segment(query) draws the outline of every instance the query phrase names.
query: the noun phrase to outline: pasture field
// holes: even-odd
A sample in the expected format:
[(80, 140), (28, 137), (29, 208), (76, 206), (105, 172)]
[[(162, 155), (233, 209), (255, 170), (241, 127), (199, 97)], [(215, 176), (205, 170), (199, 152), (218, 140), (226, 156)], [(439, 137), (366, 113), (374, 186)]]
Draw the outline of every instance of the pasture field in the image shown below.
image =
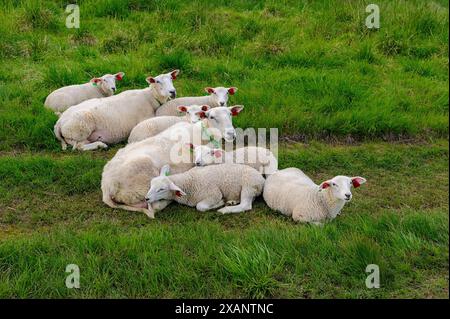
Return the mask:
[[(372, 31), (365, 26), (367, 1), (308, 1), (218, 0), (210, 1), (98, 0), (72, 1), (80, 5), (80, 30), (65, 27), (67, 1), (26, 1), (0, 0), (0, 298), (103, 298), (107, 297), (188, 298), (449, 298), (449, 152), (448, 1), (379, 1), (382, 28)], [(235, 120), (235, 127), (278, 128), (280, 134), (279, 159), (281, 168), (297, 166), (319, 182), (337, 175), (362, 175), (369, 181), (354, 192), (354, 198), (338, 218), (322, 227), (298, 224), (270, 210), (260, 198), (251, 212), (226, 217), (215, 212), (201, 213), (174, 203), (151, 220), (142, 214), (110, 209), (101, 202), (100, 179), (103, 166), (124, 144), (91, 153), (62, 151), (52, 132), (56, 116), (42, 106), (48, 93), (64, 85), (82, 83), (105, 73), (126, 72), (118, 86), (118, 92), (146, 86), (145, 77), (177, 68), (182, 72), (174, 83), (180, 96), (203, 95), (205, 86), (237, 86), (238, 91), (229, 104), (245, 104), (245, 109)], [(81, 288), (68, 290), (65, 285), (67, 264), (78, 264), (81, 272)], [(368, 264), (380, 265), (380, 289), (368, 289), (365, 284)]]

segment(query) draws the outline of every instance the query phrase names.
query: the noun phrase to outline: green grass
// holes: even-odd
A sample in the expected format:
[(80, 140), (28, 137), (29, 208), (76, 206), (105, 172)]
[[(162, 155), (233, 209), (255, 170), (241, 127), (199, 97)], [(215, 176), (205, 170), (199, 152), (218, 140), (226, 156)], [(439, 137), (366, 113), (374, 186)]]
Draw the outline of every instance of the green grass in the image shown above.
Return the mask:
[[(23, 153), (20, 157), (6, 153), (0, 160), (1, 191), (3, 195), (0, 219), (2, 230), (0, 249), (0, 296), (7, 297), (285, 297), (289, 298), (350, 297), (448, 297), (448, 141), (441, 140), (429, 145), (392, 145), (385, 143), (369, 143), (357, 146), (332, 146), (320, 143), (281, 145), (280, 160), (283, 167), (296, 166), (308, 171), (317, 182), (337, 174), (359, 174), (368, 178), (368, 183), (356, 191), (354, 201), (345, 208), (342, 216), (322, 228), (297, 224), (269, 209), (259, 199), (253, 212), (224, 217), (217, 213), (199, 213), (192, 209), (173, 204), (150, 222), (145, 215), (110, 209), (102, 205), (99, 183), (103, 165), (112, 154), (105, 152), (82, 154)], [(65, 265), (75, 263), (81, 267), (81, 290), (70, 290), (64, 287)], [(380, 265), (382, 281), (380, 290), (370, 290), (365, 287), (365, 267), (372, 263)]]
[[(448, 298), (449, 229), (448, 184), (448, 1), (380, 1), (381, 30), (369, 30), (364, 26), (366, 1), (290, 1), (224, 0), (208, 1), (80, 0), (81, 29), (65, 29), (65, 1), (24, 1), (0, 0), (0, 213), (0, 298), (112, 297), (397, 298)], [(90, 153), (62, 152), (51, 130), (57, 117), (43, 108), (43, 100), (54, 88), (86, 81), (101, 74), (122, 71), (126, 73), (118, 91), (146, 87), (145, 77), (178, 68), (183, 71), (175, 83), (179, 96), (204, 95), (204, 86), (236, 86), (239, 90), (230, 103), (245, 105), (245, 111), (236, 118), (236, 127), (278, 127), (284, 140), (307, 140), (306, 144), (284, 142), (280, 147), (280, 166), (301, 168), (318, 182), (338, 174), (366, 176), (368, 183), (354, 192), (354, 200), (345, 207), (342, 215), (322, 228), (297, 224), (267, 208), (260, 198), (252, 212), (231, 216), (200, 212), (173, 204), (150, 221), (145, 215), (110, 209), (101, 202), (100, 179), (103, 166), (123, 144), (109, 150)], [(381, 289), (365, 288), (365, 267), (373, 262), (381, 267)], [(81, 272), (81, 289), (65, 288), (66, 264), (79, 264)]]

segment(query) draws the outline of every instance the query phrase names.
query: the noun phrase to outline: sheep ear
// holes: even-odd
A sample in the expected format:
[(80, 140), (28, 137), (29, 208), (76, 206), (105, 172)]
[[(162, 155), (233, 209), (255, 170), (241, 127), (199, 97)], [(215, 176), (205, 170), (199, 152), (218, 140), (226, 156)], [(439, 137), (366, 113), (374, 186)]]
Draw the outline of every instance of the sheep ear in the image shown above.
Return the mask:
[(330, 181), (326, 181), (322, 182), (319, 186), (320, 189), (325, 189), (329, 187), (330, 187), (331, 183), (330, 185)]
[(177, 107), (178, 111), (183, 113), (187, 112), (187, 107), (185, 106), (179, 106)]
[(230, 87), (229, 89), (228, 87), (228, 92), (230, 95), (234, 95), (236, 93), (237, 89), (236, 87)]
[(170, 165), (167, 164), (165, 165), (161, 168), (160, 175), (161, 176), (168, 176), (170, 173)]
[(230, 106), (229, 109), (230, 111), (232, 116), (236, 116), (243, 110), (244, 106), (242, 105), (236, 105), (234, 106)]
[(114, 75), (116, 80), (120, 80), (119, 81), (123, 79), (124, 74), (125, 76), (124, 72), (119, 72)]
[(356, 188), (360, 186), (360, 185), (365, 183), (366, 181), (366, 179), (362, 177), (356, 176), (358, 177), (351, 177), (352, 182), (353, 186), (354, 187)]
[(194, 114), (199, 118), (202, 119), (206, 118), (206, 114), (205, 111), (199, 111)]
[(177, 69), (171, 72), (170, 73), (172, 80), (175, 80), (180, 72), (181, 71)]
[(208, 105), (202, 105), (201, 107), (202, 111), (206, 111), (205, 112), (209, 110), (210, 108), (210, 106)]
[(205, 90), (207, 93), (211, 94), (215, 92), (214, 88), (208, 87), (206, 87)]
[(213, 154), (215, 158), (220, 158), (223, 154), (223, 150), (219, 149), (214, 149), (213, 151), (212, 149), (212, 154)]
[(150, 76), (146, 78), (147, 83), (151, 84), (156, 83), (156, 80), (152, 77)]
[(101, 84), (102, 79), (100, 78), (94, 78), (90, 80), (91, 83), (95, 86), (97, 86), (100, 82)]
[(185, 192), (176, 185), (174, 183), (170, 183), (169, 189), (174, 192), (177, 197), (185, 196), (186, 194)]

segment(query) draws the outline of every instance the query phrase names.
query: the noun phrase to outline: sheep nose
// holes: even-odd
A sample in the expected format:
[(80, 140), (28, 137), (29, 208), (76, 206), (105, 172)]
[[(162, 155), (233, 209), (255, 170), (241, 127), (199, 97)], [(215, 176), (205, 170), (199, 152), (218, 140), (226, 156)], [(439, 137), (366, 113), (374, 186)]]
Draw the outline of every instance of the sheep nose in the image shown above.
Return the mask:
[(149, 197), (145, 197), (145, 201), (148, 202), (150, 201), (150, 198)]
[(224, 106), (225, 104), (225, 102), (220, 102), (220, 104), (219, 102), (220, 106)]
[(114, 87), (112, 88), (111, 88), (114, 93), (116, 90), (116, 88)]
[(177, 91), (173, 90), (169, 92), (171, 97), (174, 98), (175, 98), (176, 94), (176, 92)]
[(348, 201), (351, 197), (351, 194), (350, 193), (346, 193), (345, 196)]
[(201, 162), (198, 161), (196, 162), (195, 163), (196, 166), (201, 166)]

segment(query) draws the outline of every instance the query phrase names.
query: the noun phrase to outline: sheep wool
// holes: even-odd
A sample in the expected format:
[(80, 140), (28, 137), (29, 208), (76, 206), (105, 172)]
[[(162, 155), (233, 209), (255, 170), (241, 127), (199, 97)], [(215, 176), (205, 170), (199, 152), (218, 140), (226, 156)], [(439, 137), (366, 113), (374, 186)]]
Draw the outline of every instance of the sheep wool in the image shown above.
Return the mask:
[(211, 95), (205, 96), (191, 97), (187, 97), (177, 98), (167, 102), (160, 107), (156, 112), (156, 116), (175, 116), (180, 115), (178, 108), (178, 106), (205, 105), (212, 107), (227, 106), (228, 100), (228, 96), (236, 94), (237, 88), (233, 87), (228, 88), (220, 87), (214, 88), (205, 88), (205, 91)]
[[(152, 209), (148, 207), (144, 200), (146, 194), (152, 178), (158, 176), (162, 166), (169, 163), (172, 165), (174, 173), (183, 172), (193, 167), (190, 151), (181, 153), (190, 158), (181, 159), (179, 163), (172, 162), (170, 155), (174, 147), (179, 141), (172, 139), (171, 131), (172, 127), (153, 137), (135, 143), (129, 144), (125, 147), (119, 150), (116, 154), (105, 166), (102, 174), (101, 187), (103, 195), (103, 201), (109, 206), (113, 208), (121, 208), (126, 210), (143, 212), (153, 218), (153, 213)], [(175, 125), (174, 127), (188, 129), (189, 123), (185, 122)]]
[(183, 173), (167, 176), (173, 183), (186, 193), (182, 196), (174, 195), (172, 199), (183, 205), (194, 207), (201, 211), (217, 208), (227, 203), (235, 203), (240, 202), (239, 205), (223, 207), (219, 212), (226, 213), (235, 213), (251, 209), (254, 198), (261, 195), (264, 185), (265, 180), (258, 171), (248, 166), (237, 164), (220, 164), (204, 167), (195, 167)]
[(345, 176), (337, 176), (331, 180), (324, 182), (320, 185), (315, 184), (311, 179), (300, 170), (296, 168), (288, 168), (279, 171), (268, 177), (265, 183), (263, 197), (268, 206), (274, 210), (278, 211), (285, 215), (293, 217), (293, 221), (313, 223), (320, 223), (327, 219), (333, 219), (338, 215), (345, 204), (351, 197), (351, 193), (345, 193), (347, 200), (341, 198), (340, 194), (341, 190), (334, 189), (331, 185), (342, 184), (334, 187), (349, 190), (352, 182), (354, 187), (358, 187), (360, 184), (365, 182), (365, 178), (357, 177), (350, 178)]
[(113, 75), (107, 74), (99, 78), (93, 78), (90, 82), (82, 84), (66, 86), (58, 89), (49, 94), (44, 102), (44, 106), (54, 111), (58, 115), (65, 111), (70, 107), (90, 99), (106, 97), (113, 95), (116, 89), (116, 80), (121, 80), (124, 75), (123, 71)]
[(233, 151), (226, 152), (220, 149), (213, 149), (205, 145), (199, 145), (194, 147), (194, 159), (196, 165), (201, 166), (215, 164), (227, 163), (244, 164), (254, 168), (262, 174), (267, 175), (272, 174), (278, 170), (278, 161), (272, 152), (265, 148), (254, 146), (248, 146), (239, 148)]
[[(101, 147), (105, 148), (109, 144), (117, 143), (126, 139), (129, 135), (132, 129), (140, 122), (154, 115), (155, 110), (162, 104), (161, 98), (151, 86), (150, 88), (138, 90), (129, 90), (117, 95), (105, 98), (96, 99), (92, 99), (72, 107), (63, 113), (55, 125), (54, 133), (61, 143), (64, 150), (69, 143), (76, 149), (85, 150)], [(84, 147), (91, 142), (92, 148)]]

